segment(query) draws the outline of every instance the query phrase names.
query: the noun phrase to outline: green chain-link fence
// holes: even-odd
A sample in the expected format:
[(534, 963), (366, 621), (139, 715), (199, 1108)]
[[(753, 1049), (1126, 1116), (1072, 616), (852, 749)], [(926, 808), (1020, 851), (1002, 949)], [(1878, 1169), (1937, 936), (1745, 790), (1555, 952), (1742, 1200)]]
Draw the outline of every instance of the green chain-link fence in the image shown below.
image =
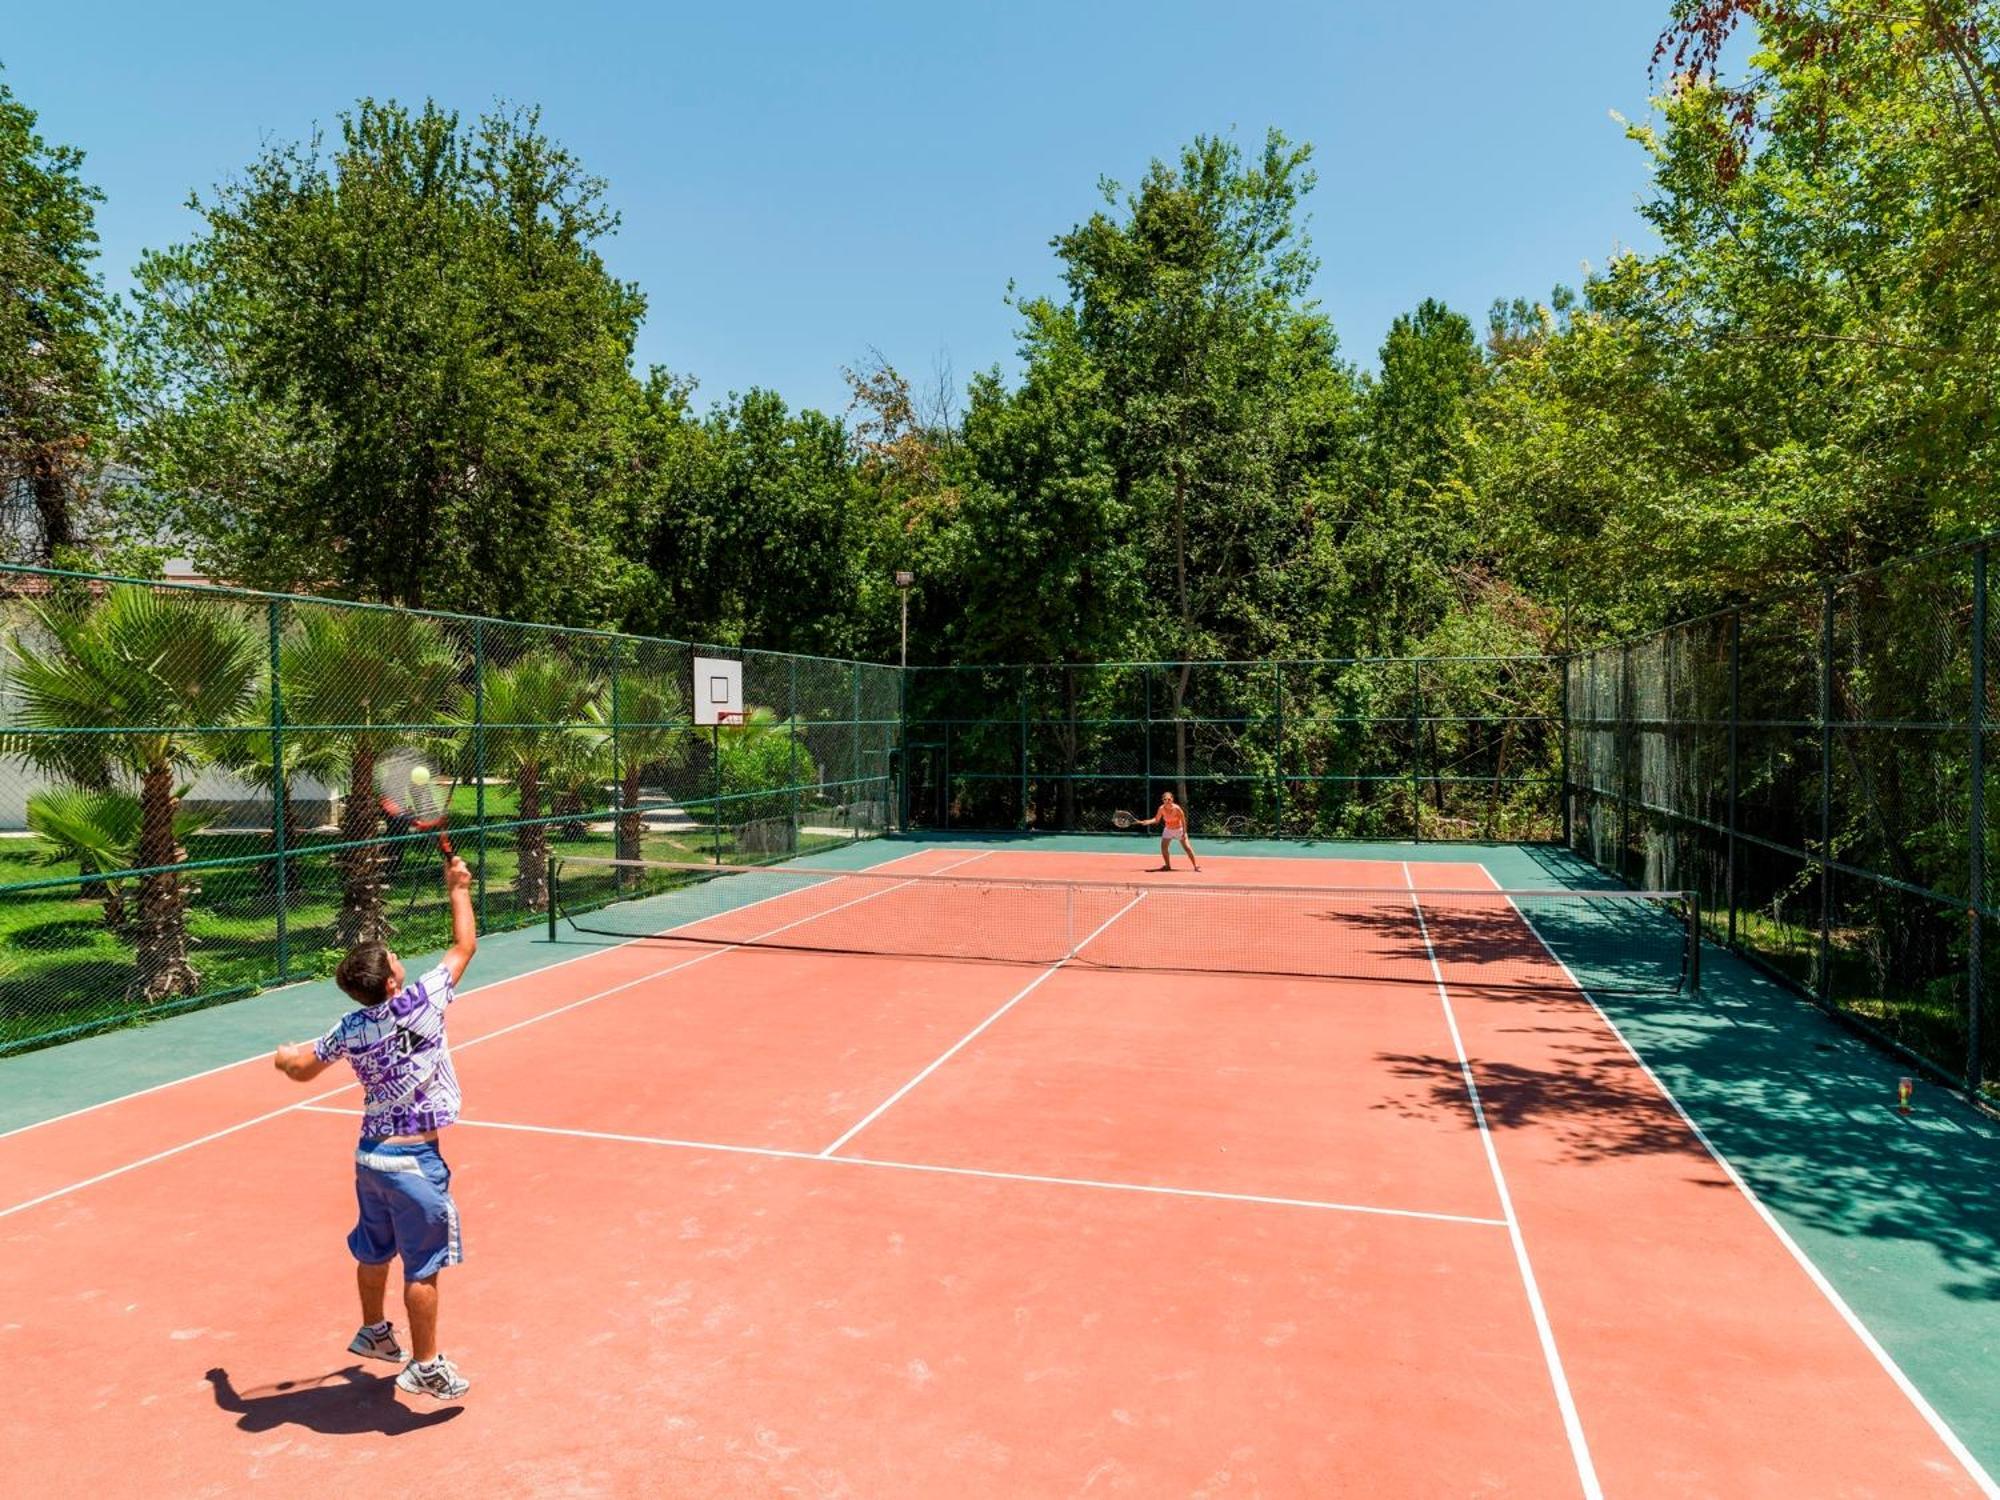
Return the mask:
[(564, 852), (756, 863), (887, 830), (897, 818), (916, 828), (1091, 830), (1176, 791), (1198, 836), (1562, 839), (1636, 886), (1700, 890), (1710, 932), (1940, 1072), (1989, 1089), (2000, 1076), (2000, 1033), (1985, 984), (2000, 916), (1985, 810), (1995, 708), (1985, 542), (1925, 556), (1564, 659), (1535, 657), (912, 668), (706, 647), (742, 662), (748, 722), (712, 733), (690, 722), (693, 646), (680, 642), (285, 596), (0, 567), (0, 1052), (327, 971), (349, 941), (380, 930), (412, 952), (440, 943), (446, 929), (433, 839), (385, 817), (379, 795), (417, 761), (435, 767), (488, 929), (529, 924), (546, 912), (548, 857)]
[(1994, 747), (1994, 655), (1987, 583), (1988, 541), (1929, 553), (1799, 593), (1708, 616), (1572, 658), (1567, 669), (1569, 791), (1566, 826), (1574, 848), (1635, 885), (1701, 890), (1711, 938), (1729, 944), (1931, 1068), (1977, 1091), (2000, 1081), (2000, 1039), (1985, 981), (1995, 957), (1996, 897), (1986, 808)]
[(329, 971), (349, 942), (379, 934), (412, 953), (442, 944), (447, 930), (436, 839), (405, 824), (413, 765), (434, 768), (431, 796), (449, 801), (452, 841), (473, 867), (483, 928), (532, 924), (547, 907), (549, 857), (566, 852), (750, 863), (886, 831), (900, 700), (896, 668), (730, 648), (697, 649), (742, 661), (747, 722), (715, 731), (694, 728), (689, 709), (693, 647), (681, 642), (249, 592), (0, 567), (0, 1053)]
[(1075, 665), (911, 668), (906, 685), (909, 822), (919, 828), (1086, 830), (1108, 828), (1116, 810), (1148, 815), (1163, 790), (1187, 804), (1194, 836), (1331, 837), (1550, 840), (1560, 828), (1561, 663), (1541, 656), (1467, 658), (1079, 664)]

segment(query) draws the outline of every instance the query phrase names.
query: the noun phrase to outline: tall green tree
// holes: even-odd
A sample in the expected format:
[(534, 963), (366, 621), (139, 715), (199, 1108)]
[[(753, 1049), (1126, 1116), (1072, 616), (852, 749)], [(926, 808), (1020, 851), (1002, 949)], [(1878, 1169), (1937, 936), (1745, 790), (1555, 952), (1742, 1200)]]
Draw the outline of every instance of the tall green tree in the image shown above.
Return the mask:
[[(1325, 633), (1324, 602), (1338, 587), (1326, 525), (1331, 473), (1342, 463), (1352, 424), (1352, 377), (1337, 361), (1334, 332), (1307, 295), (1316, 265), (1302, 221), (1302, 200), (1314, 184), (1309, 152), (1273, 130), (1253, 159), (1225, 138), (1197, 138), (1172, 164), (1156, 161), (1129, 196), (1107, 181), (1105, 209), (1056, 240), (1081, 346), (1096, 368), (1110, 422), (1107, 446), (1112, 496), (1130, 511), (1141, 543), (1154, 651), (1180, 659), (1267, 654)], [(1169, 682), (1177, 728), (1177, 762), (1185, 789), (1190, 673), (1182, 669)]]
[(819, 653), (846, 652), (856, 643), (858, 597), (874, 521), (870, 495), (858, 484), (842, 424), (810, 408), (793, 414), (774, 391), (753, 390), (661, 440), (668, 451), (658, 470), (663, 480), (646, 552), (653, 591), (627, 613), (632, 626), (656, 633)]
[(572, 620), (612, 619), (641, 574), (623, 560), (630, 449), (639, 396), (627, 366), (644, 299), (605, 270), (599, 247), (617, 225), (600, 181), (543, 131), (533, 109), (491, 114), (470, 125), (431, 103), (418, 110), (365, 99), (340, 120), (337, 139), (271, 147), (236, 180), (190, 202), (204, 228), (192, 242), (145, 256), (120, 346), (134, 450), (201, 558), (214, 570), (257, 585), (320, 586), (381, 601)]
[(0, 81), (0, 557), (47, 563), (85, 539), (82, 513), (89, 486), (102, 462), (108, 397), (102, 359), (103, 288), (91, 266), (98, 249), (93, 215), (102, 195), (82, 178), (82, 152), (44, 139), (36, 130), (37, 116)]
[(1534, 557), (1562, 558), (1584, 613), (1612, 623), (1690, 612), (1855, 568), (1999, 523), (2000, 516), (2000, 13), (1993, 0), (1931, 0), (1898, 9), (1851, 0), (1680, 0), (1660, 46), (1666, 73), (1660, 121), (1630, 130), (1651, 161), (1655, 190), (1643, 210), (1661, 239), (1657, 253), (1621, 255), (1585, 287), (1583, 306), (1504, 354), (1477, 459), (1489, 512), (1526, 581), (1542, 583)]
[(1343, 521), (1340, 552), (1352, 599), (1363, 608), (1353, 628), (1365, 655), (1398, 655), (1449, 612), (1477, 551), (1474, 496), (1466, 474), (1475, 396), (1485, 382), (1487, 370), (1469, 319), (1428, 298), (1413, 313), (1396, 317), (1381, 349), (1379, 375), (1366, 383), (1362, 412), (1365, 451)]

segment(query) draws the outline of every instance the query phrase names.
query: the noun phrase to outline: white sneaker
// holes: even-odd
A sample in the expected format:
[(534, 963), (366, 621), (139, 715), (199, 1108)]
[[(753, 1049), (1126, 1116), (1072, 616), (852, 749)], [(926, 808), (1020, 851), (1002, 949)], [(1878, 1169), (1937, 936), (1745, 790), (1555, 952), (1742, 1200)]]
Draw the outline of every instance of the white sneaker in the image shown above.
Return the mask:
[(407, 1357), (395, 1338), (393, 1327), (386, 1322), (379, 1325), (365, 1325), (359, 1329), (348, 1348), (351, 1353), (389, 1362), (403, 1363)]
[(397, 1388), (410, 1393), (428, 1395), (440, 1401), (457, 1401), (469, 1391), (469, 1382), (459, 1375), (446, 1356), (441, 1353), (428, 1363), (411, 1360), (396, 1378)]

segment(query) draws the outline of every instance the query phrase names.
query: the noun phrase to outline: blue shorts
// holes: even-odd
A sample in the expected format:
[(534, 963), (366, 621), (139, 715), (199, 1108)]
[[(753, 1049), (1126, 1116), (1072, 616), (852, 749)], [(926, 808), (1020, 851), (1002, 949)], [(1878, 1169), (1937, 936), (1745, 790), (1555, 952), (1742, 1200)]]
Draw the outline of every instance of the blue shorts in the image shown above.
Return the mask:
[(363, 1137), (356, 1155), (356, 1193), (359, 1217), (347, 1245), (357, 1262), (379, 1266), (401, 1254), (406, 1280), (422, 1281), (463, 1260), (459, 1218), (449, 1191), (451, 1173), (434, 1142), (388, 1144)]

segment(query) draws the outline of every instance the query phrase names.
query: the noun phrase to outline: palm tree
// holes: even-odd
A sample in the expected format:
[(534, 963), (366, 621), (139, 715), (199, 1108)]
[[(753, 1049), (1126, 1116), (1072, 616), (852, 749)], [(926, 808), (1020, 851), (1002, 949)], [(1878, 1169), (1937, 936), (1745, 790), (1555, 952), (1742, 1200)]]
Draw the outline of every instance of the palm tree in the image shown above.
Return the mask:
[(341, 826), (342, 849), (334, 857), (342, 875), (343, 902), (335, 933), (342, 947), (386, 939), (392, 929), (387, 915), (385, 850), (375, 841), (380, 819), (376, 762), (398, 747), (434, 743), (443, 732), (442, 720), (459, 679), (462, 661), (436, 620), (402, 611), (330, 607), (301, 611), (281, 654), (281, 680), (287, 725), (287, 769), (329, 761), (345, 768), (347, 783)]
[[(304, 829), (297, 813), (296, 788), (301, 779), (309, 779), (330, 787), (337, 784), (345, 768), (340, 746), (323, 736), (293, 737), (283, 745), (283, 784), (281, 789), (272, 734), (268, 725), (257, 725), (215, 737), (212, 748), (213, 760), (246, 784), (264, 793), (271, 801), (283, 830), (283, 843), (290, 856), (301, 850)], [(277, 890), (276, 860), (268, 859), (259, 864), (260, 880), (266, 893)], [(296, 882), (287, 881), (290, 898), (296, 902), (300, 895)]]
[(457, 720), (467, 736), (459, 755), (470, 759), (472, 733), (483, 734), (483, 764), (487, 775), (500, 774), (513, 780), (517, 799), (517, 852), (516, 897), (524, 909), (537, 910), (547, 907), (547, 826), (540, 822), (547, 783), (569, 779), (575, 766), (596, 760), (599, 740), (589, 725), (602, 715), (603, 682), (549, 648), (539, 648), (503, 668), (489, 670), (483, 686), (483, 727), (475, 730), (468, 702), (462, 704)]
[(627, 670), (616, 674), (613, 692), (600, 695), (590, 716), (594, 731), (600, 736), (609, 759), (614, 753), (621, 782), (616, 854), (622, 859), (641, 858), (643, 824), (640, 803), (642, 777), (650, 769), (675, 762), (685, 754), (692, 728), (683, 721), (684, 707), (680, 692), (671, 681), (639, 671)]
[[(128, 920), (124, 883), (118, 872), (141, 865), (138, 849), (143, 823), (141, 800), (122, 790), (101, 791), (67, 785), (38, 791), (29, 797), (25, 813), (28, 828), (49, 845), (48, 862), (75, 861), (82, 876), (105, 878), (85, 881), (81, 894), (98, 898), (103, 904), (105, 925), (112, 930), (122, 929)], [(194, 813), (181, 809), (175, 817), (175, 841), (184, 847), (186, 840), (214, 819), (214, 813)]]
[(186, 858), (176, 832), (178, 774), (208, 758), (202, 730), (238, 723), (262, 691), (264, 652), (260, 634), (240, 607), (211, 597), (122, 584), (94, 603), (53, 604), (33, 610), (34, 640), (17, 633), (9, 641), (19, 726), (0, 737), (0, 749), (80, 787), (105, 792), (137, 780), (140, 821), (135, 852), (140, 875), (135, 935), (138, 991), (148, 1001), (198, 993), (201, 979), (189, 960), (188, 883), (171, 868)]

